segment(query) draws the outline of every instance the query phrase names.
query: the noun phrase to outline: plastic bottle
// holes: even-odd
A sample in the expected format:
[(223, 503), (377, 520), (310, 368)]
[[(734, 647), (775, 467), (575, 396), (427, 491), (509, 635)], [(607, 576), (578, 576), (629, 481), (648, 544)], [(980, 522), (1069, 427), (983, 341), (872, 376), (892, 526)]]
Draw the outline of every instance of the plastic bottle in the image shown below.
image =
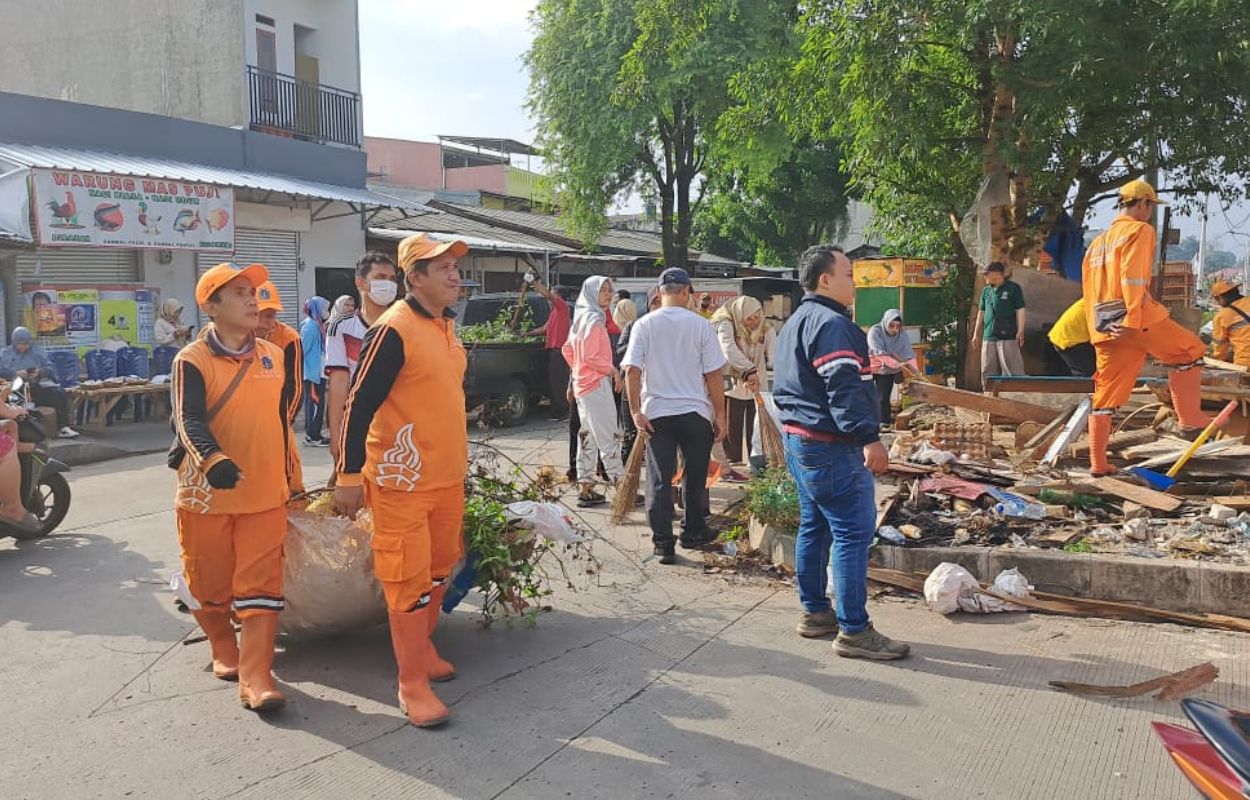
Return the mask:
[(878, 529), (877, 533), (880, 538), (892, 544), (905, 545), (907, 540), (903, 533), (894, 526), (884, 525)]
[(995, 512), (1005, 516), (1015, 517), (1039, 520), (1045, 518), (1045, 509), (1042, 505), (1031, 502), (1020, 496), (1004, 491), (992, 489), (990, 493), (998, 502), (994, 507)]

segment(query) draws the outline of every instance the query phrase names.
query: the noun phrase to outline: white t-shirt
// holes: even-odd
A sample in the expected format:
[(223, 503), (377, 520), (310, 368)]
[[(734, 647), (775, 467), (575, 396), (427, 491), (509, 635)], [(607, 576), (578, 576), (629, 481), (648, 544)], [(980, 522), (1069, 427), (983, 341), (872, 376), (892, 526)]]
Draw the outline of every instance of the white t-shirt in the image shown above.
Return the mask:
[(713, 417), (712, 403), (708, 395), (704, 375), (724, 367), (726, 360), (712, 327), (706, 319), (685, 308), (665, 307), (649, 313), (634, 322), (627, 351), (622, 365), (642, 370), (642, 413), (651, 420), (696, 412), (710, 421)]
[(325, 369), (327, 373), (336, 369), (348, 370), (349, 382), (353, 379), (362, 350), (365, 335), (368, 327), (358, 312), (357, 313), (340, 320), (328, 331), (325, 354)]

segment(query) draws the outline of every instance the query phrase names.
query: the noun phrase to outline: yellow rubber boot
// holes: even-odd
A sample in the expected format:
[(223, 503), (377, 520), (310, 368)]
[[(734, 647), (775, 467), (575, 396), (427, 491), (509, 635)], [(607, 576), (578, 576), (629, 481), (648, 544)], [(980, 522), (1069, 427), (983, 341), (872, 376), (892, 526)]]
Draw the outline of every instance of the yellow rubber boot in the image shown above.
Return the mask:
[(193, 616), (207, 637), (210, 644), (212, 656), (212, 668), (214, 676), (221, 680), (232, 681), (237, 680), (240, 654), (235, 631), (228, 608), (210, 608), (193, 612)]
[(1090, 473), (1097, 477), (1113, 473), (1117, 470), (1108, 465), (1107, 458), (1107, 450), (1113, 419), (1112, 414), (1091, 414), (1088, 420), (1088, 426), (1090, 453)]
[(1201, 410), (1201, 384), (1202, 370), (1198, 366), (1183, 370), (1171, 370), (1168, 374), (1169, 387), (1180, 428), (1187, 430), (1201, 430), (1210, 423), (1211, 417)]
[(427, 667), (429, 679), (434, 682), (445, 682), (457, 677), (454, 665), (442, 658), (438, 653), (434, 645), (432, 638), (441, 617), (441, 608), (446, 589), (446, 582), (435, 585), (430, 594), (429, 614), (430, 656)]
[(285, 705), (285, 698), (278, 688), (271, 671), (274, 658), (274, 647), (278, 618), (277, 613), (263, 613), (243, 618), (240, 642), (239, 685), (241, 703), (247, 709), (259, 712), (278, 710)]
[(449, 717), (449, 711), (430, 687), (429, 670), (430, 647), (429, 634), (431, 625), (428, 615), (433, 607), (432, 602), (421, 608), (407, 613), (389, 612), (389, 618), (393, 647), (398, 667), (399, 705), (415, 727), (433, 727), (445, 723)]

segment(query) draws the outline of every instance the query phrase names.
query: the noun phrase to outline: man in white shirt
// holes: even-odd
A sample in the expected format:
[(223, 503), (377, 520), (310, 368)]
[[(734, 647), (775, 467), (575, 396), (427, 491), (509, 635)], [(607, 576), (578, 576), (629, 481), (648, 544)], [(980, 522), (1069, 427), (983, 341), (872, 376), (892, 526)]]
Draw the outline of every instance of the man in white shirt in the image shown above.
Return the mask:
[(683, 491), (685, 504), (680, 543), (686, 549), (699, 549), (715, 539), (706, 522), (705, 485), (713, 444), (724, 438), (726, 430), (723, 368), (727, 361), (707, 320), (688, 309), (692, 288), (689, 273), (676, 267), (663, 270), (658, 285), (662, 307), (634, 321), (630, 341), (622, 366), (626, 368), (629, 403), (637, 430), (647, 433), (648, 477), (647, 508), (655, 552), (662, 564), (675, 564), (672, 485), (679, 449), (684, 463)]
[(365, 254), (356, 264), (356, 284), (361, 300), (356, 313), (335, 322), (326, 333), (325, 370), (328, 380), (326, 406), (332, 453), (337, 464), (341, 442), (341, 426), (349, 388), (355, 373), (366, 333), (369, 327), (395, 300), (398, 293), (397, 271), (391, 257), (381, 252), (372, 251)]

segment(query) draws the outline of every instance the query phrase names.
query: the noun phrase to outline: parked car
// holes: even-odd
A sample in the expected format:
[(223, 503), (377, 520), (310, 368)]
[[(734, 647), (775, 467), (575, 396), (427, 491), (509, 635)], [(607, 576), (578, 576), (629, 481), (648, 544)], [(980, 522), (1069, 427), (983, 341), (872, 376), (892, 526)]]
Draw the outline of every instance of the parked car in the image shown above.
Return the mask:
[[(530, 342), (469, 342), (465, 344), (468, 356), (464, 385), (467, 411), (485, 405), (485, 412), (499, 424), (510, 428), (525, 422), (532, 407), (549, 396), (548, 385), (547, 355), (542, 338), (536, 337)], [(514, 309), (520, 297), (518, 293), (486, 293), (472, 296), (455, 307), (457, 327), (483, 324), (495, 320), (505, 308)], [(535, 293), (527, 293), (526, 298), (530, 316), (529, 322), (521, 327), (536, 327), (545, 323), (550, 312), (548, 300)]]

